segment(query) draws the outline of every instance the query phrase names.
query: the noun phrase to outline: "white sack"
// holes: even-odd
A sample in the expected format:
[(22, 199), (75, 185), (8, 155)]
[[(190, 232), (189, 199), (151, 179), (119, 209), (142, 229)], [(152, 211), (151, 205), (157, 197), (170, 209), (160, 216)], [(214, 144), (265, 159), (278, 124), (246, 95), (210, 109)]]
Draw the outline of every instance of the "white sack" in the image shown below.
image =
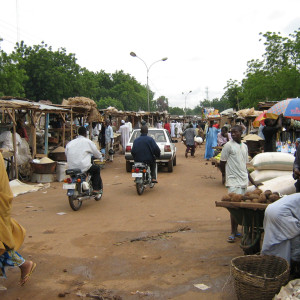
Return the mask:
[[(273, 192), (277, 192), (283, 195), (289, 195), (297, 192), (296, 191), (294, 184), (297, 181), (293, 179), (292, 175), (285, 175), (263, 182), (262, 181), (263, 185), (259, 186), (258, 188), (262, 190), (264, 193), (266, 190), (270, 190)], [(256, 189), (254, 185), (251, 186), (247, 188), (247, 192), (251, 192)]]
[(258, 154), (252, 159), (251, 163), (255, 169), (262, 170), (280, 170), (284, 171), (293, 170), (294, 157), (293, 155), (288, 153), (274, 152), (265, 152), (263, 153)]
[(272, 170), (256, 170), (252, 172), (251, 173), (251, 177), (252, 177), (254, 181), (261, 182), (262, 182), (275, 178), (286, 175), (288, 175), (292, 176), (292, 171), (288, 171)]
[(203, 143), (203, 139), (200, 137), (194, 137), (194, 141), (199, 144), (202, 144)]

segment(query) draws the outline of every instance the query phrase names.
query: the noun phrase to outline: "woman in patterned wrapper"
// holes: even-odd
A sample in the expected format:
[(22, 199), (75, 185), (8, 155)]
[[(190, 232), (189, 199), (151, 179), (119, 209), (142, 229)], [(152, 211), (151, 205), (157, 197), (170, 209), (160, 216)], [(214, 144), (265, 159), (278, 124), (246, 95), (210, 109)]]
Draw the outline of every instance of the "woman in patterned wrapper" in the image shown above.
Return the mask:
[[(1, 153), (0, 156), (0, 277), (6, 278), (5, 268), (10, 267), (20, 267), (21, 275), (19, 283), (22, 286), (27, 282), (36, 267), (35, 263), (31, 261), (25, 260), (17, 251), (23, 243), (25, 235), (25, 229), (12, 218), (11, 217), (11, 211), (13, 195), (9, 185), (9, 181), (6, 173), (3, 158)], [(0, 285), (0, 289), (5, 290), (6, 288)]]

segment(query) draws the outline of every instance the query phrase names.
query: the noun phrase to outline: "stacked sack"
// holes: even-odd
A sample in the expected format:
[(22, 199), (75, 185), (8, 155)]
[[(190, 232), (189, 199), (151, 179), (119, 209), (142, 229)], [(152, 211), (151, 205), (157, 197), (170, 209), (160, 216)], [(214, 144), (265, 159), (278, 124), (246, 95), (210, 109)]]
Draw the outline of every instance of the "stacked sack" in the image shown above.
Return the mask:
[[(263, 183), (263, 185), (259, 187), (263, 192), (270, 190), (274, 192), (278, 192), (279, 194), (286, 195), (292, 194), (296, 192), (295, 186), (294, 185), (295, 181), (293, 178), (293, 170), (294, 156), (288, 153), (274, 152), (266, 152), (258, 154), (252, 159), (251, 163), (255, 170), (250, 174), (254, 181)], [(247, 189), (247, 193), (253, 191), (256, 187), (251, 186)]]

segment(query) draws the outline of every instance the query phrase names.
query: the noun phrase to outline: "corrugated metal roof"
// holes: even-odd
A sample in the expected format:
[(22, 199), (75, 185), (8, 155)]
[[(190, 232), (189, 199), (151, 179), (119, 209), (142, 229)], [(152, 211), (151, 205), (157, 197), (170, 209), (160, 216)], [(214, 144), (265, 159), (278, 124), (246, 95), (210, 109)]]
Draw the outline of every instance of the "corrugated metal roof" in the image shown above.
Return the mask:
[(14, 99), (12, 99), (7, 101), (3, 100), (3, 101), (7, 102), (8, 105), (10, 102), (14, 104), (19, 104), (22, 106), (28, 106), (28, 108), (35, 108), (42, 111), (69, 111), (69, 109), (67, 109), (59, 107), (52, 105), (48, 105), (36, 102), (30, 102), (22, 100)]

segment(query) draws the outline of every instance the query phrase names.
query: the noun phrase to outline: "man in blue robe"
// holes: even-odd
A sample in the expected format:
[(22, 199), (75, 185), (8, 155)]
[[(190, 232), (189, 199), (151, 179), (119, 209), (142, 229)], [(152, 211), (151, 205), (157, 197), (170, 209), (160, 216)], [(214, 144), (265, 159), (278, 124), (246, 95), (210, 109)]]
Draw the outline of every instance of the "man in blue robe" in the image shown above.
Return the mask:
[(208, 160), (213, 157), (214, 151), (213, 147), (216, 147), (217, 145), (217, 139), (218, 129), (214, 127), (213, 128), (214, 121), (210, 121), (210, 124), (207, 130), (206, 135), (206, 139), (205, 154), (204, 158)]

